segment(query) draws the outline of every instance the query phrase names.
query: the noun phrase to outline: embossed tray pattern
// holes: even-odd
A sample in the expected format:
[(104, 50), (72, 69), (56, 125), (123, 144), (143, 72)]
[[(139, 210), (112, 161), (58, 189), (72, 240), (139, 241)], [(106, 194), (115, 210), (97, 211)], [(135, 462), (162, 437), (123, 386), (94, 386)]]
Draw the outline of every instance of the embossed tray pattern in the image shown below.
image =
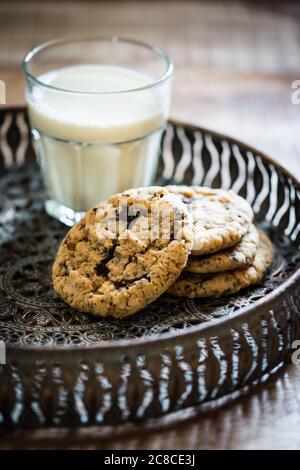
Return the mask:
[(51, 286), (50, 270), (57, 246), (67, 229), (58, 222), (48, 217), (43, 208), (43, 189), (25, 109), (2, 109), (0, 116), (0, 337), (7, 344), (7, 364), (0, 366), (0, 424), (27, 427), (114, 424), (155, 417), (214, 399), (230, 393), (254, 381), (280, 364), (289, 352), (293, 339), (299, 335), (300, 277), (300, 185), (280, 167), (259, 152), (237, 141), (210, 131), (179, 123), (170, 123), (162, 139), (157, 181), (161, 184), (176, 183), (199, 184), (233, 189), (246, 198), (254, 208), (257, 222), (267, 230), (277, 248), (277, 257), (263, 285), (242, 291), (239, 295), (213, 300), (175, 299), (165, 295), (132, 318), (121, 320), (92, 318), (70, 308), (57, 297)]

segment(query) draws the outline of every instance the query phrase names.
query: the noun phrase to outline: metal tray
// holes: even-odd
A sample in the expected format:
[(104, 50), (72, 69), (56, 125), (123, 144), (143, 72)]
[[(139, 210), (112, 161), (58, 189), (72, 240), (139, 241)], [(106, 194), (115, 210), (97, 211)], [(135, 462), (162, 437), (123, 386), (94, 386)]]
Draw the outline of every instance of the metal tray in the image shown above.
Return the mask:
[(48, 217), (43, 208), (43, 190), (25, 108), (0, 110), (0, 339), (7, 345), (7, 365), (0, 365), (0, 426), (36, 428), (106, 425), (114, 425), (159, 417), (226, 396), (258, 380), (281, 364), (291, 349), (292, 341), (299, 338), (300, 284), (300, 187), (298, 182), (282, 168), (258, 151), (231, 138), (187, 124), (170, 122), (161, 142), (161, 154), (157, 180), (158, 184), (176, 183), (197, 184), (233, 189), (246, 198), (254, 208), (257, 222), (267, 230), (277, 248), (277, 256), (273, 266), (262, 285), (244, 291), (237, 295), (209, 301), (180, 299), (164, 296), (131, 318), (122, 320), (92, 318), (70, 308), (61, 301), (51, 287), (50, 270), (57, 246), (67, 229), (59, 223)]

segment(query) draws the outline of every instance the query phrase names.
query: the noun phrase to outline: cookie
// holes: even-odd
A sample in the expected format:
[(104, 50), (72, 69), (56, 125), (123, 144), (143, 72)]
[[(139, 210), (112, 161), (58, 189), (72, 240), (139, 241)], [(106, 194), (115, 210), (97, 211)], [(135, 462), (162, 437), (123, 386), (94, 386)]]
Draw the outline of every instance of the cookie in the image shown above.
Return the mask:
[(197, 186), (167, 186), (168, 190), (177, 194), (188, 207), (193, 217), (195, 234), (192, 255), (204, 255), (216, 252), (233, 246), (237, 244), (247, 232), (253, 220), (253, 212), (249, 204), (242, 198), (232, 191), (228, 191)]
[(246, 234), (239, 243), (235, 246), (219, 252), (206, 256), (190, 256), (185, 270), (194, 273), (203, 274), (220, 272), (233, 270), (251, 265), (254, 259), (256, 253), (259, 240), (258, 232), (253, 223)]
[(273, 247), (271, 242), (267, 236), (263, 231), (259, 230), (259, 243), (255, 257), (251, 266), (241, 269), (211, 275), (197, 274), (185, 272), (181, 276), (167, 292), (175, 296), (192, 298), (209, 297), (219, 297), (225, 295), (236, 293), (242, 289), (253, 285), (258, 284), (262, 281), (267, 270), (273, 264), (274, 254)]
[(161, 187), (150, 187), (132, 190), (112, 196), (108, 200), (90, 209), (79, 223), (70, 230), (60, 245), (53, 267), (52, 274), (54, 289), (64, 301), (75, 309), (96, 315), (105, 316), (110, 315), (121, 318), (134, 313), (141, 309), (161, 295), (177, 278), (186, 264), (193, 242), (193, 226), (190, 214), (185, 205), (173, 194)]

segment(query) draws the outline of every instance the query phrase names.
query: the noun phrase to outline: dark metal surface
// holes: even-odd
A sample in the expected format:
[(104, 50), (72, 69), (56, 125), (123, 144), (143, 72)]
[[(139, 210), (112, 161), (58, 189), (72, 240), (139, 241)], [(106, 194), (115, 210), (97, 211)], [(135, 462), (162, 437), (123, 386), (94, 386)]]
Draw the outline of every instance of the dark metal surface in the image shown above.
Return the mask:
[(299, 330), (300, 202), (299, 185), (288, 174), (258, 152), (236, 141), (189, 125), (170, 124), (163, 140), (158, 179), (161, 184), (171, 182), (201, 184), (235, 189), (253, 205), (258, 222), (268, 230), (277, 248), (277, 258), (263, 285), (242, 292), (238, 295), (212, 301), (177, 299), (164, 296), (135, 316), (126, 320), (95, 319), (73, 310), (60, 301), (51, 286), (50, 270), (57, 246), (66, 231), (65, 227), (45, 214), (43, 207), (43, 190), (23, 108), (0, 112), (0, 163), (2, 175), (0, 185), (0, 339), (6, 341), (8, 364), (0, 367), (0, 424), (21, 426), (60, 426), (120, 423), (157, 416), (220, 397), (256, 380), (282, 362)]

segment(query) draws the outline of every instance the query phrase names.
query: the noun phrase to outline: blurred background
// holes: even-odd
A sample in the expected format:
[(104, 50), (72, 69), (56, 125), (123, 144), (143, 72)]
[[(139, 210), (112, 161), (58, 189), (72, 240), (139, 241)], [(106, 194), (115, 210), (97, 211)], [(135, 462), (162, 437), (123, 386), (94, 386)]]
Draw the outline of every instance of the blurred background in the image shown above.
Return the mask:
[(28, 50), (40, 43), (56, 37), (78, 33), (93, 33), (99, 35), (118, 35), (130, 37), (157, 44), (166, 49), (173, 57), (175, 68), (171, 117), (198, 124), (234, 136), (268, 153), (300, 178), (300, 104), (292, 104), (292, 83), (300, 78), (300, 1), (180, 1), (92, 1), (22, 1), (10, 0), (0, 2), (0, 79), (6, 83), (6, 105), (24, 104), (23, 88), (24, 84), (20, 64), (23, 57)]

